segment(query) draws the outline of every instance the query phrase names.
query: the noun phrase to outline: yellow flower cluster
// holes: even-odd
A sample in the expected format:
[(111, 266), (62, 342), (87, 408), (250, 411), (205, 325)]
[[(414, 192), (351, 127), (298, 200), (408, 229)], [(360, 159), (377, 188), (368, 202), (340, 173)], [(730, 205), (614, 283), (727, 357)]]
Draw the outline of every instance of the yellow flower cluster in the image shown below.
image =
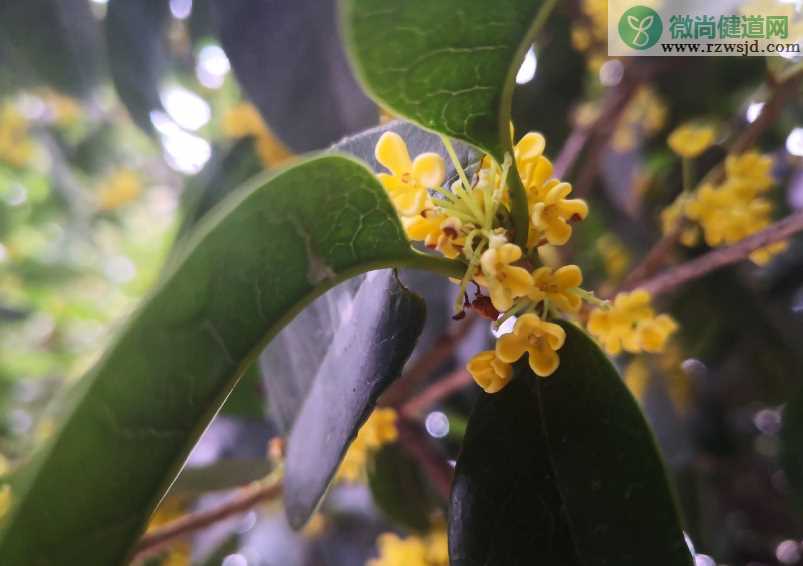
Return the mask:
[(256, 151), (265, 167), (273, 167), (278, 166), (292, 157), (292, 153), (273, 134), (269, 129), (254, 106), (247, 103), (240, 103), (227, 110), (223, 117), (222, 124), (222, 132), (224, 136), (234, 139), (249, 137), (254, 138)]
[(398, 437), (398, 430), (396, 426), (397, 413), (393, 408), (376, 408), (360, 429), (355, 439), (349, 448), (337, 472), (336, 479), (340, 481), (355, 482), (364, 476), (368, 457), (374, 452), (386, 444), (395, 442)]
[(28, 123), (24, 116), (17, 111), (11, 104), (4, 104), (0, 109), (0, 161), (7, 163), (15, 167), (23, 167), (29, 163), (34, 153), (34, 145), (29, 135), (28, 128)]
[(142, 184), (138, 175), (131, 170), (123, 168), (114, 172), (97, 187), (97, 206), (99, 210), (104, 211), (114, 210), (136, 199), (142, 193)]
[(587, 325), (589, 331), (610, 355), (616, 355), (624, 351), (631, 353), (646, 352), (655, 353), (663, 351), (669, 337), (678, 329), (677, 324), (669, 315), (663, 314), (657, 315), (651, 305), (651, 295), (642, 289), (628, 293), (619, 293), (615, 298), (610, 308), (599, 308), (591, 312)]
[(437, 528), (425, 536), (411, 536), (402, 538), (393, 533), (385, 533), (379, 536), (377, 543), (379, 554), (377, 558), (368, 561), (367, 566), (448, 566), (448, 544), (445, 529)]
[[(681, 194), (661, 215), (663, 233), (669, 233), (685, 220), (692, 224), (683, 227), (680, 236), (681, 242), (688, 246), (697, 245), (700, 228), (706, 244), (713, 247), (733, 244), (765, 228), (772, 222), (773, 204), (764, 194), (773, 186), (771, 157), (755, 151), (748, 151), (739, 155), (729, 155), (724, 162), (725, 179), (719, 184), (705, 182), (693, 192)], [(787, 242), (777, 242), (751, 253), (750, 260), (759, 265), (764, 265), (775, 255), (786, 249)], [(687, 143), (686, 148), (676, 152), (690, 156), (696, 153), (690, 149), (699, 150), (707, 138), (698, 138)]]
[[(556, 352), (562, 347), (565, 336), (562, 328), (547, 320), (556, 316), (577, 314), (584, 299), (593, 300), (593, 295), (581, 288), (583, 274), (575, 264), (556, 268), (540, 265), (539, 247), (566, 245), (572, 234), (572, 223), (586, 218), (589, 209), (583, 200), (569, 198), (572, 186), (553, 177), (553, 165), (543, 154), (546, 143), (543, 135), (532, 132), (525, 135), (515, 145), (513, 153), (500, 165), (489, 156), (485, 156), (471, 182), (455, 157), (453, 148), (444, 140), (460, 177), (447, 189), (443, 187), (446, 169), (444, 161), (437, 153), (425, 153), (411, 159), (405, 141), (397, 134), (387, 131), (378, 141), (375, 153), (378, 162), (390, 172), (377, 175), (400, 215), (409, 238), (454, 259), (458, 258), (466, 264), (457, 311), (462, 312), (462, 298), (469, 283), (473, 281), (485, 292), (482, 313), (500, 323), (510, 316), (521, 314), (512, 334), (499, 342), (495, 350), (479, 353), (467, 366), (481, 388), (490, 393), (498, 391), (509, 381), (512, 371), (511, 364), (527, 353), (531, 367), (536, 374), (545, 377), (553, 373), (560, 363)], [(526, 193), (529, 227), (526, 250), (512, 242), (510, 200), (508, 181), (514, 164)]]

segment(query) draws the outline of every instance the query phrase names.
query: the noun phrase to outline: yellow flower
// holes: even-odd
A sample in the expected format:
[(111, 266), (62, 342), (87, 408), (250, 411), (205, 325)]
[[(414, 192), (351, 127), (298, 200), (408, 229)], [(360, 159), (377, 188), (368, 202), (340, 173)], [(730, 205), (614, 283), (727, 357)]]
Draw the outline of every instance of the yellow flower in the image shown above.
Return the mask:
[(642, 289), (628, 293), (618, 293), (610, 309), (597, 309), (591, 312), (587, 325), (589, 332), (597, 338), (607, 352), (611, 355), (619, 354), (623, 349), (634, 354), (641, 351), (658, 352), (663, 349), (669, 336), (677, 330), (677, 325), (669, 315), (656, 316), (651, 304), (651, 295)]
[(5, 162), (15, 167), (22, 167), (28, 164), (34, 154), (34, 145), (29, 135), (27, 119), (9, 104), (4, 104), (0, 110), (0, 160)]
[(3, 519), (10, 509), (11, 507), (13, 497), (10, 485), (4, 484), (0, 489), (0, 519)]
[(458, 257), (466, 239), (462, 233), (462, 223), (457, 217), (451, 217), (444, 213), (440, 213), (431, 208), (426, 208), (418, 215), (412, 219), (404, 218), (406, 233), (410, 239), (416, 241), (423, 241), (428, 248), (436, 249), (449, 258)]
[(375, 559), (368, 561), (366, 566), (448, 566), (448, 545), (446, 532), (443, 527), (435, 527), (432, 532), (424, 536), (412, 536), (401, 538), (393, 533), (382, 533), (377, 540), (377, 545), (379, 549), (379, 556)]
[(749, 255), (749, 259), (757, 265), (761, 266), (765, 265), (776, 255), (780, 254), (788, 248), (788, 242), (784, 241), (780, 241), (756, 250)]
[(397, 413), (391, 408), (376, 408), (363, 425), (348, 450), (336, 474), (336, 479), (341, 481), (354, 482), (360, 479), (364, 474), (369, 455), (385, 445), (396, 441), (398, 437), (398, 430), (396, 426)]
[(638, 341), (641, 349), (647, 352), (654, 353), (662, 352), (669, 337), (677, 330), (678, 326), (676, 322), (669, 315), (661, 314), (654, 318), (638, 322), (636, 329), (638, 337)]
[(265, 127), (265, 125), (258, 111), (253, 105), (246, 103), (239, 103), (226, 111), (223, 117), (221, 126), (224, 136), (231, 138), (256, 137), (262, 134)]
[(506, 386), (509, 381), (512, 374), (512, 368), (509, 364), (501, 361), (496, 355), (494, 350), (477, 353), (467, 364), (467, 371), (471, 374), (475, 381), (485, 392), (490, 394), (498, 392)]
[(535, 302), (548, 301), (550, 305), (561, 311), (576, 312), (580, 309), (582, 302), (581, 296), (573, 291), (579, 288), (582, 283), (582, 273), (578, 265), (567, 265), (553, 271), (550, 267), (541, 267), (532, 272), (533, 286), (528, 294), (528, 298)]
[(738, 185), (738, 190), (746, 198), (753, 197), (770, 189), (774, 183), (772, 172), (773, 161), (771, 157), (755, 151), (749, 151), (738, 155), (728, 155), (725, 160), (725, 169), (728, 180)]
[(566, 199), (572, 188), (570, 184), (556, 179), (551, 179), (542, 185), (535, 191), (528, 191), (528, 201), (530, 206), (531, 228), (527, 244), (531, 246), (539, 245), (546, 242), (552, 245), (563, 245), (568, 241), (572, 233), (570, 222), (584, 219), (588, 213), (588, 207), (584, 200), (578, 199)]
[(613, 279), (617, 279), (625, 273), (630, 263), (630, 256), (627, 249), (617, 237), (612, 234), (606, 234), (597, 240), (595, 246), (602, 259), (607, 275)]
[(512, 332), (501, 337), (496, 343), (496, 356), (505, 363), (512, 363), (516, 361), (525, 353), (529, 353), (529, 363), (532, 370), (535, 374), (544, 377), (551, 375), (559, 367), (559, 357), (557, 352), (563, 345), (565, 341), (565, 331), (559, 325), (542, 320), (534, 314), (528, 313), (518, 318)]
[(709, 126), (704, 125), (684, 124), (675, 129), (668, 137), (668, 144), (673, 151), (678, 155), (685, 158), (693, 158), (698, 156), (703, 153), (706, 149), (712, 145), (715, 139), (715, 130)]
[(429, 566), (427, 559), (427, 548), (424, 542), (421, 538), (413, 536), (402, 539), (397, 535), (393, 533), (384, 533), (378, 537), (377, 542), (379, 550), (379, 556), (375, 559), (369, 560), (366, 566)]
[(134, 172), (127, 169), (121, 169), (111, 174), (99, 187), (97, 191), (98, 210), (105, 211), (116, 209), (135, 200), (142, 193), (142, 184), (139, 178)]
[(643, 402), (644, 396), (650, 377), (649, 369), (643, 359), (637, 358), (629, 363), (626, 367), (623, 373), (623, 379), (626, 385), (632, 394), (639, 402)]
[(375, 156), (378, 162), (390, 171), (390, 174), (384, 173), (378, 174), (378, 178), (387, 191), (401, 216), (415, 216), (428, 206), (429, 200), (427, 189), (441, 186), (445, 179), (445, 163), (437, 153), (424, 153), (411, 160), (405, 141), (396, 132), (385, 132), (380, 138), (375, 149)]
[(483, 253), (480, 260), (482, 275), (478, 282), (489, 289), (492, 303), (495, 308), (501, 312), (508, 310), (512, 305), (515, 298), (527, 295), (532, 285), (532, 278), (529, 272), (524, 268), (512, 265), (522, 257), (522, 252), (518, 245), (510, 243), (505, 243), (498, 247), (492, 247)]
[(221, 128), (224, 136), (235, 139), (247, 137), (252, 137), (255, 141), (255, 150), (265, 167), (274, 167), (288, 160), (293, 154), (276, 138), (264, 122), (256, 108), (252, 105), (247, 103), (240, 103), (227, 110), (223, 117)]

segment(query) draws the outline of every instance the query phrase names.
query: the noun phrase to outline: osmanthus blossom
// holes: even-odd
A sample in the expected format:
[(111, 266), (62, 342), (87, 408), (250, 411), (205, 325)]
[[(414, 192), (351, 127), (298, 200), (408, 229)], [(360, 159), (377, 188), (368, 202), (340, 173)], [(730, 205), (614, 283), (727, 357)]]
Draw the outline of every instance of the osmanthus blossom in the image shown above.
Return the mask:
[[(378, 141), (375, 153), (378, 162), (388, 170), (377, 175), (394, 204), (409, 238), (465, 265), (455, 308), (458, 317), (469, 304), (499, 325), (509, 318), (517, 316), (513, 332), (500, 337), (494, 349), (478, 353), (467, 363), (467, 370), (486, 393), (497, 393), (509, 383), (513, 375), (513, 364), (526, 356), (532, 372), (541, 377), (552, 375), (560, 365), (559, 353), (567, 336), (558, 319), (578, 319), (585, 302), (603, 313), (609, 305), (581, 287), (583, 280), (582, 270), (576, 265), (542, 266), (542, 259), (552, 247), (566, 244), (572, 236), (572, 223), (586, 219), (589, 207), (582, 199), (570, 199), (571, 185), (553, 177), (553, 165), (544, 154), (547, 142), (541, 134), (530, 132), (523, 136), (501, 164), (486, 154), (470, 179), (457, 159), (448, 139), (443, 138), (446, 150), (452, 159), (459, 178), (445, 188), (445, 163), (438, 154), (425, 153), (412, 158), (405, 142), (397, 133), (385, 132)], [(510, 175), (519, 175), (527, 200), (529, 227), (526, 246), (519, 246), (512, 230)], [(653, 317), (639, 328), (641, 349), (652, 351), (660, 349), (670, 333), (667, 318)], [(469, 284), (477, 287), (477, 297), (468, 303)]]
[[(728, 155), (724, 162), (724, 179), (716, 183), (704, 179), (693, 191), (689, 186), (661, 214), (662, 231), (666, 235), (678, 230), (680, 243), (690, 247), (698, 244), (701, 233), (706, 244), (712, 247), (734, 244), (745, 238), (762, 230), (771, 224), (775, 205), (764, 195), (775, 184), (772, 175), (773, 159), (754, 150), (749, 150), (742, 153)], [(688, 158), (698, 155), (713, 140), (714, 132), (710, 127), (681, 126), (669, 137), (669, 145), (680, 156)], [(786, 249), (787, 242), (781, 241), (755, 251), (748, 257), (758, 265), (764, 265), (774, 256)]]
[(682, 125), (674, 130), (668, 137), (668, 144), (673, 151), (680, 156), (686, 158), (694, 158), (700, 155), (714, 143), (716, 134), (715, 130), (710, 126), (702, 124), (696, 124), (690, 123)]
[(398, 438), (398, 430), (396, 425), (397, 417), (396, 411), (389, 407), (380, 407), (375, 409), (360, 429), (341, 463), (336, 475), (337, 480), (347, 482), (355, 482), (364, 476), (369, 454), (375, 452), (385, 445), (395, 442)]

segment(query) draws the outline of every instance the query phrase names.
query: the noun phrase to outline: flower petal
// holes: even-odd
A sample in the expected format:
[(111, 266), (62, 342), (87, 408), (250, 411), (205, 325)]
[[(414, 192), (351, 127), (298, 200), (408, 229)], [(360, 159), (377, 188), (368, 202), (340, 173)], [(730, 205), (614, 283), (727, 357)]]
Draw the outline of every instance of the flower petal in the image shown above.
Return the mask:
[(375, 150), (375, 156), (378, 162), (388, 169), (395, 176), (400, 177), (411, 172), (412, 165), (406, 143), (400, 135), (394, 132), (385, 132), (378, 141)]
[(419, 154), (412, 163), (412, 171), (413, 177), (419, 185), (428, 188), (439, 187), (445, 182), (445, 164), (443, 159), (440, 155), (430, 152)]

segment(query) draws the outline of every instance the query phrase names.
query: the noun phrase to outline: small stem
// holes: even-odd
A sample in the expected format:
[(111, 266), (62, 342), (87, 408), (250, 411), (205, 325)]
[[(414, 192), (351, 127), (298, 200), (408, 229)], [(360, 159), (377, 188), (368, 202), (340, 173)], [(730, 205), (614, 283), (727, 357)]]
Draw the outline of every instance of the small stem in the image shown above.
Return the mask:
[(413, 250), (413, 255), (402, 259), (398, 264), (401, 266), (428, 271), (448, 277), (462, 278), (466, 270), (466, 264), (460, 261), (446, 258), (442, 256), (421, 252), (417, 250)]
[(693, 186), (694, 168), (692, 159), (684, 157), (682, 160), (682, 174), (683, 188), (684, 194), (689, 194), (693, 191)]
[(273, 479), (255, 483), (243, 489), (230, 500), (214, 508), (185, 515), (171, 522), (144, 535), (137, 544), (134, 551), (137, 557), (141, 557), (150, 553), (177, 539), (182, 538), (222, 520), (237, 514), (242, 513), (263, 502), (277, 498), (282, 492), (281, 473), (274, 475)]
[(513, 222), (514, 232), (514, 243), (526, 250), (529, 233), (529, 212), (526, 191), (523, 185), (518, 172), (517, 167), (511, 167), (513, 174), (508, 176), (511, 180), (510, 187), (511, 213)]
[(407, 418), (416, 418), (439, 401), (464, 388), (472, 382), (472, 376), (463, 368), (455, 370), (444, 378), (429, 385), (419, 394), (412, 398), (401, 406), (400, 413)]
[(471, 189), (471, 185), (469, 182), (465, 172), (448, 137), (442, 134), (441, 133), (440, 137), (445, 148), (460, 178), (466, 192)]

